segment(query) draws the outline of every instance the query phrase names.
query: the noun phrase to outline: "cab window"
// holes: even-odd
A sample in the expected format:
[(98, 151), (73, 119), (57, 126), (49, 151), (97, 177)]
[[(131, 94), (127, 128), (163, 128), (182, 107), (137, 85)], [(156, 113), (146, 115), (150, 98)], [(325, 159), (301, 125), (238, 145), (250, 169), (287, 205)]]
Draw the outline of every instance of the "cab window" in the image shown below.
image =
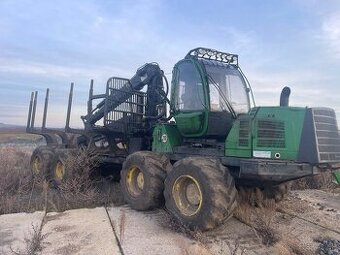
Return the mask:
[(227, 99), (237, 114), (242, 113), (248, 112), (250, 107), (248, 97), (246, 90), (246, 85), (242, 76), (236, 68), (231, 66), (226, 67), (220, 66), (212, 66), (206, 65), (206, 69), (208, 74), (210, 95), (210, 107), (211, 111), (224, 111), (228, 109), (225, 103)]
[(187, 61), (182, 63), (178, 65), (178, 75), (175, 94), (175, 104), (176, 110), (183, 111), (201, 111), (205, 109), (204, 98), (204, 94), (203, 85), (199, 74), (196, 68), (192, 62)]

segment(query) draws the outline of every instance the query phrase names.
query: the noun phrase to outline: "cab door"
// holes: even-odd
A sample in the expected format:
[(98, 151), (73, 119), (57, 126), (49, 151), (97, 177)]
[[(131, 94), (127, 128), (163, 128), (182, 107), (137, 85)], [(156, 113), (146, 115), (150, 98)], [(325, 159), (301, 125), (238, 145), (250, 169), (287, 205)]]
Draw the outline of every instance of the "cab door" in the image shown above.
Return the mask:
[(174, 117), (179, 130), (182, 135), (188, 137), (195, 137), (202, 136), (207, 132), (209, 106), (207, 95), (207, 90), (206, 79), (205, 79), (200, 64), (190, 58), (177, 63), (174, 68), (172, 83), (172, 101), (174, 112)]

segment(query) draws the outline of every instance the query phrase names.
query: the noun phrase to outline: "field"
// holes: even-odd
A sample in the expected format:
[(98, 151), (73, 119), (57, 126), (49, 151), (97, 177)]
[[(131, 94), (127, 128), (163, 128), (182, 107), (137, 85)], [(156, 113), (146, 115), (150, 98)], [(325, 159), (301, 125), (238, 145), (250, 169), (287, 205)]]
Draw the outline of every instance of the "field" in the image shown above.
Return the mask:
[(29, 144), (34, 143), (43, 142), (43, 138), (40, 136), (32, 134), (28, 134), (24, 132), (26, 131), (19, 129), (10, 129), (4, 130), (0, 129), (0, 144), (5, 145), (7, 145), (11, 143), (16, 144), (20, 144), (25, 143)]
[[(340, 254), (340, 247), (337, 246), (340, 239), (340, 188), (333, 183), (332, 175), (325, 174), (316, 178), (308, 178), (297, 181), (291, 184), (292, 188), (287, 197), (280, 204), (272, 200), (265, 200), (259, 195), (250, 199), (241, 198), (239, 202), (239, 206), (233, 218), (217, 229), (207, 232), (192, 231), (179, 224), (162, 209), (155, 212), (155, 220), (162, 228), (171, 230), (200, 243), (204, 254), (322, 254)], [(90, 152), (82, 152), (72, 157), (69, 163), (72, 167), (71, 178), (57, 188), (43, 180), (32, 177), (29, 166), (31, 153), (36, 146), (43, 144), (42, 140), (37, 136), (13, 132), (2, 132), (0, 136), (0, 215), (18, 212), (31, 212), (41, 210), (49, 212), (60, 212), (71, 209), (100, 207), (111, 208), (124, 204), (118, 183), (109, 175), (105, 177), (93, 173), (91, 169), (96, 168), (96, 156)], [(181, 248), (182, 254), (197, 254), (190, 252), (190, 248), (179, 241), (178, 244)], [(120, 226), (123, 230), (125, 222), (120, 222)], [(334, 253), (329, 253), (333, 249)]]
[[(122, 204), (122, 197), (119, 193), (118, 183), (113, 182), (110, 177), (92, 176), (90, 167), (92, 167), (90, 161), (94, 159), (89, 157), (89, 155), (84, 152), (75, 156), (68, 164), (73, 164), (72, 171), (73, 178), (61, 185), (58, 189), (54, 188), (52, 184), (46, 183), (40, 178), (33, 178), (30, 169), (30, 156), (36, 146), (43, 145), (43, 140), (38, 136), (21, 133), (0, 133), (0, 160), (1, 164), (0, 169), (0, 215), (9, 213), (20, 212), (30, 212), (45, 209), (49, 211), (62, 211), (76, 208), (102, 206), (108, 204)], [(80, 168), (82, 172), (80, 175)]]

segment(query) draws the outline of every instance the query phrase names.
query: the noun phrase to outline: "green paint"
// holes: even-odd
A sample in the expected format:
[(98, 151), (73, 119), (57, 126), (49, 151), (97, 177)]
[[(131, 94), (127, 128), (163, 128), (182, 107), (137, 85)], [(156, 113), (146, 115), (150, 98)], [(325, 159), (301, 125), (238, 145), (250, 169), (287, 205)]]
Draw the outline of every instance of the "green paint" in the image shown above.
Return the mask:
[(185, 112), (187, 113), (179, 112), (175, 117), (178, 128), (178, 129), (183, 136), (188, 136), (195, 135), (201, 133), (203, 128), (202, 125), (204, 121), (204, 113), (202, 112)]
[[(254, 152), (260, 154), (268, 155), (270, 159), (291, 160), (296, 160), (298, 155), (301, 137), (305, 114), (305, 108), (295, 107), (258, 107), (255, 109), (251, 109), (248, 115), (240, 117), (234, 124), (226, 140), (225, 149), (225, 156), (241, 157), (245, 157), (249, 158), (254, 156)], [(249, 121), (249, 132), (251, 136), (246, 135), (247, 129), (244, 124), (247, 121)], [(243, 131), (240, 127), (240, 124), (243, 120)], [(246, 143), (246, 139), (249, 139), (249, 144)]]
[(163, 123), (165, 124), (159, 124), (154, 128), (153, 135), (152, 151), (164, 153), (173, 153), (174, 151), (174, 147), (178, 146), (180, 145), (182, 141), (182, 137), (178, 130), (177, 126), (174, 124), (169, 124)]
[[(196, 58), (190, 58), (179, 61), (176, 65), (173, 70), (172, 88), (171, 95), (171, 107), (174, 111), (174, 116), (178, 129), (182, 136), (187, 137), (201, 137), (205, 135), (208, 129), (209, 99), (208, 82), (207, 84), (206, 74), (202, 67)], [(202, 86), (203, 95), (201, 95), (204, 106), (205, 106), (203, 110), (192, 112), (194, 111), (185, 111), (176, 109), (175, 105), (173, 105), (177, 100), (177, 96), (179, 89), (179, 76), (178, 65), (188, 62), (192, 64), (197, 72), (197, 74), (201, 83), (199, 86)]]
[[(225, 146), (225, 155), (228, 156), (246, 158), (250, 158), (252, 155), (251, 144), (252, 146), (251, 139), (251, 119), (249, 116), (245, 115), (243, 116), (242, 116), (237, 120), (233, 123), (233, 126), (228, 135), (226, 139)], [(240, 127), (241, 121), (244, 123), (246, 120), (249, 124), (249, 128), (244, 128), (244, 126)], [(240, 136), (243, 137), (243, 141), (247, 140), (248, 138), (248, 143), (240, 143)]]
[[(275, 160), (275, 155), (280, 155), (279, 159), (284, 160), (296, 160), (298, 156), (299, 149), (301, 137), (305, 114), (305, 108), (297, 107), (260, 107), (256, 115), (254, 122), (254, 127), (256, 127), (253, 131), (253, 151), (271, 151), (271, 158)], [(273, 142), (272, 146), (265, 146), (266, 141), (272, 141), (275, 139), (266, 138), (261, 140), (259, 137), (259, 124), (263, 121), (273, 123), (277, 123), (276, 125), (283, 129), (282, 134), (278, 131), (272, 132), (272, 135), (276, 137), (275, 142)], [(270, 130), (266, 132), (271, 132)]]
[(340, 186), (340, 170), (337, 171), (333, 173), (336, 181)]

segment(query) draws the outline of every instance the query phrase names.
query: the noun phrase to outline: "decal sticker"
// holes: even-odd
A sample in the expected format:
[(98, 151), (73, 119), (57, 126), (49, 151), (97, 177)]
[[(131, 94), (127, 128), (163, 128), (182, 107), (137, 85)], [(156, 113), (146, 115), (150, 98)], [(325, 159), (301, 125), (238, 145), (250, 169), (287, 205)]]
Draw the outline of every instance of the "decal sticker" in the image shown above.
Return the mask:
[(253, 156), (259, 158), (271, 158), (271, 151), (253, 151)]
[(163, 134), (161, 137), (161, 141), (164, 143), (166, 143), (168, 140), (168, 138), (166, 134)]

